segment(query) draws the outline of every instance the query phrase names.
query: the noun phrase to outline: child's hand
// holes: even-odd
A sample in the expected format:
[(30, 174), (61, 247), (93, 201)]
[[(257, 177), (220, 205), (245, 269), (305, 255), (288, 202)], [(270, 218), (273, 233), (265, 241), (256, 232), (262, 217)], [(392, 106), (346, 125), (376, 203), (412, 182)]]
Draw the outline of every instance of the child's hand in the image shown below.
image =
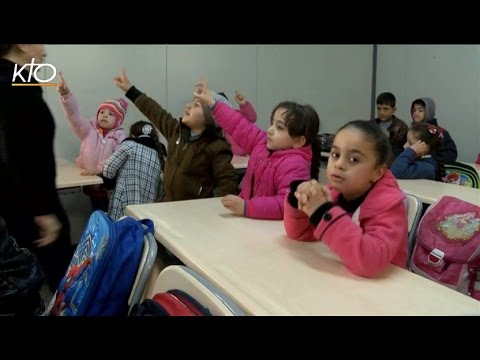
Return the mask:
[(240, 92), (236, 91), (235, 92), (235, 100), (240, 107), (246, 103), (246, 99), (245, 98)]
[(211, 92), (208, 88), (206, 79), (203, 76), (200, 81), (196, 84), (195, 83), (195, 88), (194, 97), (203, 101), (210, 107), (214, 105), (214, 102), (213, 97)]
[(57, 90), (61, 96), (64, 96), (68, 94), (69, 93), (69, 89), (61, 72), (59, 72), (60, 80), (57, 87)]
[(124, 91), (127, 92), (131, 87), (132, 86), (128, 78), (127, 79), (125, 68), (122, 68), (121, 74), (118, 76), (114, 77), (113, 81), (116, 86), (117, 86)]
[(419, 140), (412, 145), (411, 144), (411, 149), (414, 150), (417, 155), (417, 156), (421, 157), (429, 153), (429, 146), (424, 142), (420, 140)]
[(241, 198), (239, 196), (233, 195), (227, 195), (222, 198), (222, 204), (235, 215), (244, 216), (244, 211), (245, 201)]
[(85, 170), (82, 170), (80, 174), (82, 175), (80, 176), (89, 176), (98, 175), (101, 173), (96, 170), (92, 170), (92, 171), (84, 169)]
[(297, 188), (295, 195), (298, 200), (298, 208), (310, 217), (320, 206), (327, 202), (331, 202), (332, 198), (330, 190), (326, 187), (321, 185), (317, 180), (310, 180), (310, 181), (302, 183)]

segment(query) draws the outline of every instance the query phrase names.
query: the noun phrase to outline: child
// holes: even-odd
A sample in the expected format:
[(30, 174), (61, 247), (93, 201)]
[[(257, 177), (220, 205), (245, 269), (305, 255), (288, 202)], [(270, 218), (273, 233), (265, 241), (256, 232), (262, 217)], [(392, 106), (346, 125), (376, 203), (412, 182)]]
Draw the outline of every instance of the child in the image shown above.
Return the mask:
[(392, 147), (393, 156), (396, 157), (403, 151), (403, 146), (407, 139), (408, 127), (404, 121), (396, 117), (394, 114), (396, 110), (396, 98), (391, 92), (384, 92), (379, 95), (376, 100), (377, 108), (377, 116), (379, 117), (374, 120), (380, 127), (386, 135)]
[(423, 122), (412, 124), (407, 136), (408, 140), (404, 146), (405, 150), (394, 161), (391, 167), (392, 174), (398, 179), (425, 179), (441, 181), (445, 175), (445, 170), (443, 158), (443, 140), (444, 134), (442, 129), (433, 125)]
[[(126, 137), (125, 131), (121, 126), (124, 120), (128, 104), (124, 99), (108, 100), (100, 104), (95, 115), (87, 120), (81, 113), (76, 99), (68, 87), (61, 72), (58, 90), (63, 108), (70, 126), (81, 141), (80, 153), (76, 160), (77, 166), (83, 169), (80, 175), (101, 175), (103, 170), (104, 163), (120, 145)], [(89, 186), (84, 189), (85, 193), (90, 196), (93, 209), (107, 211), (108, 207), (108, 196), (103, 186)]]
[(304, 241), (323, 241), (345, 264), (349, 271), (359, 276), (373, 277), (379, 274), (391, 263), (403, 268), (406, 266), (408, 225), (406, 208), (404, 202), (405, 196), (392, 174), (387, 168), (387, 163), (391, 150), (390, 144), (379, 127), (370, 121), (355, 120), (346, 124), (336, 134), (327, 166), (327, 175), (330, 182), (329, 186), (323, 186), (316, 180), (306, 181), (302, 180), (294, 181), (290, 186), (290, 191), (285, 200), (285, 209), (284, 224), (287, 235), (294, 239)]
[(198, 100), (187, 104), (184, 115), (180, 122), (175, 119), (155, 101), (131, 85), (123, 69), (121, 75), (114, 78), (114, 82), (138, 108), (159, 130), (168, 141), (168, 153), (166, 161), (164, 176), (164, 196), (162, 201), (169, 201), (186, 200), (221, 196), (235, 192), (237, 187), (236, 174), (231, 162), (232, 156), (230, 146), (221, 134), (221, 129), (217, 128), (213, 117), (206, 104)]
[(113, 220), (117, 220), (123, 216), (126, 206), (134, 204), (143, 204), (155, 202), (162, 188), (161, 174), (164, 168), (166, 155), (159, 140), (158, 135), (150, 123), (143, 121), (138, 121), (131, 126), (130, 131), (130, 137), (125, 139), (122, 143), (120, 147), (105, 163), (103, 174), (106, 178), (111, 179), (117, 177), (116, 185), (111, 198), (109, 209), (109, 215)]
[[(239, 112), (252, 123), (255, 123), (257, 119), (257, 114), (251, 103), (247, 101), (243, 95), (239, 92), (235, 90), (235, 100), (239, 106), (238, 112)], [(244, 156), (249, 154), (243, 150), (228, 133), (225, 133), (225, 137), (232, 147), (232, 151), (234, 155)], [(223, 102), (227, 104), (232, 107), (225, 94), (221, 92), (216, 93), (212, 91), (212, 95), (215, 101)]]
[(222, 103), (214, 101), (212, 94), (208, 89), (206, 81), (202, 80), (194, 96), (204, 101), (213, 108), (213, 114), (217, 122), (250, 156), (248, 167), (243, 182), (243, 186), (239, 196), (229, 195), (222, 199), (223, 205), (234, 214), (251, 218), (279, 220), (283, 218), (284, 206), (284, 197), (287, 192), (291, 181), (298, 178), (318, 177), (320, 161), (320, 145), (318, 139), (318, 134), (320, 123), (318, 115), (312, 107), (291, 102), (283, 102), (277, 105), (272, 112), (271, 119), (272, 125), (267, 132), (254, 125), (241, 114)]
[[(436, 120), (435, 115), (435, 110), (436, 106), (434, 101), (430, 98), (424, 97), (426, 98), (420, 98), (413, 101), (411, 107), (411, 112), (412, 118), (414, 123), (421, 122), (426, 122), (433, 125), (438, 126), (437, 118)], [(452, 163), (456, 161), (457, 157), (457, 150), (456, 145), (452, 138), (447, 130), (443, 129), (443, 133), (444, 139), (443, 138), (444, 148), (444, 159), (445, 163)]]

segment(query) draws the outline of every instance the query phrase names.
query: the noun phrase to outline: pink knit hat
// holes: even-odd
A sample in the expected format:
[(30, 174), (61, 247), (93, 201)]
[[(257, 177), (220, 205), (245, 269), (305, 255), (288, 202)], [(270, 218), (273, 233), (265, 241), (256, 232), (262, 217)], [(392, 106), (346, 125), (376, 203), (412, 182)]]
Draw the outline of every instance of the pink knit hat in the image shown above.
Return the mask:
[(100, 105), (97, 111), (97, 116), (98, 118), (98, 113), (103, 109), (108, 109), (114, 113), (116, 118), (116, 122), (115, 123), (114, 128), (121, 126), (124, 120), (126, 113), (128, 105), (127, 101), (121, 98), (119, 99), (108, 100), (100, 104)]

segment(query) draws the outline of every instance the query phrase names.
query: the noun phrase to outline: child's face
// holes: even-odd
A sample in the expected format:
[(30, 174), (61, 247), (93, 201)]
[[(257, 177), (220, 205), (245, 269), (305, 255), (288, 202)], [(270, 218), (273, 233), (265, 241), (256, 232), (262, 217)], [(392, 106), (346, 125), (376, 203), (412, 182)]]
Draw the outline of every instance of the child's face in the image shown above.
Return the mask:
[(383, 175), (386, 169), (386, 164), (377, 165), (377, 156), (372, 141), (359, 130), (352, 128), (345, 128), (336, 134), (332, 147), (327, 168), (327, 176), (333, 188), (343, 194), (346, 200), (351, 200), (360, 197), (372, 186), (372, 182), (378, 181)]
[(377, 104), (377, 115), (378, 117), (382, 122), (387, 121), (391, 119), (393, 115), (396, 110), (396, 107), (391, 107), (390, 105), (384, 104)]
[(419, 135), (414, 132), (410, 130), (407, 133), (407, 141), (404, 145), (404, 149), (406, 149), (410, 147), (419, 140), (418, 136)]
[[(412, 147), (412, 148), (417, 154), (417, 158), (420, 158), (422, 155), (431, 153), (430, 152), (430, 148), (426, 143), (425, 145), (421, 147), (419, 143), (420, 137), (418, 133), (411, 130), (410, 129), (407, 133), (407, 141), (404, 145), (404, 149), (406, 149)], [(422, 150), (420, 152), (416, 151), (418, 150)]]
[(280, 150), (289, 149), (297, 146), (299, 138), (292, 138), (289, 134), (288, 129), (285, 123), (285, 118), (284, 114), (287, 109), (279, 108), (274, 112), (272, 124), (268, 130), (267, 135), (267, 148), (270, 150)]
[(423, 106), (416, 104), (415, 103), (412, 114), (413, 121), (417, 123), (420, 122), (424, 121), (425, 119), (426, 114), (425, 109)]
[(191, 102), (186, 105), (184, 116), (182, 118), (182, 122), (192, 130), (203, 130), (205, 127), (205, 117), (202, 105), (198, 100), (194, 100), (196, 101)]
[(103, 108), (98, 112), (97, 121), (99, 127), (106, 130), (111, 130), (114, 126), (116, 121), (116, 117), (114, 113), (110, 110), (106, 108)]

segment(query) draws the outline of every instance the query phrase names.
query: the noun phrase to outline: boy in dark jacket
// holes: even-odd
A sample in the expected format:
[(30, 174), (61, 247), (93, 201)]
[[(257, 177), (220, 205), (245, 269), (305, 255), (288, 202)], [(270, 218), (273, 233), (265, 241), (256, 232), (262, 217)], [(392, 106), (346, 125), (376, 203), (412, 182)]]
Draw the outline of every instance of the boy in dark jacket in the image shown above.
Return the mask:
[[(420, 98), (413, 101), (411, 107), (411, 112), (413, 123), (426, 122), (433, 125), (438, 126), (437, 118), (436, 120), (435, 116), (435, 112), (436, 106), (434, 100), (425, 96), (424, 98)], [(444, 137), (443, 141), (444, 147), (443, 153), (445, 163), (448, 164), (456, 161), (457, 157), (457, 150), (456, 145), (454, 141), (447, 130), (443, 129), (444, 131), (443, 133)]]
[(373, 120), (379, 125), (386, 135), (391, 145), (394, 159), (403, 151), (403, 147), (407, 140), (408, 125), (405, 122), (394, 115), (396, 108), (396, 98), (391, 92), (384, 92), (379, 95), (376, 100), (377, 108), (377, 118)]

